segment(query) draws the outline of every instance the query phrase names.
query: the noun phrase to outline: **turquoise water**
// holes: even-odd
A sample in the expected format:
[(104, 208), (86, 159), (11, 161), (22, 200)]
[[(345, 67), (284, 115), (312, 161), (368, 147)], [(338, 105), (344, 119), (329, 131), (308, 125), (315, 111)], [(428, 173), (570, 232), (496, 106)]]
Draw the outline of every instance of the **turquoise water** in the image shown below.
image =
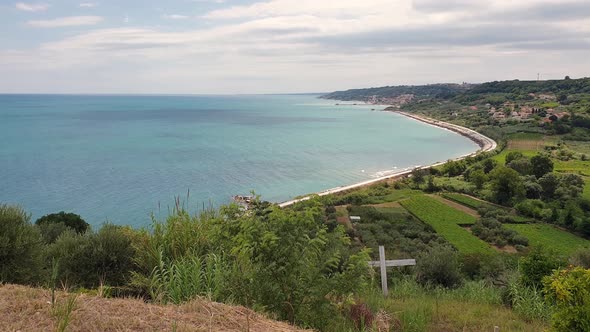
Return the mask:
[(336, 106), (333, 101), (322, 100), (311, 95), (234, 96), (74, 96), (52, 95), (0, 95), (0, 202), (20, 204), (33, 214), (33, 219), (45, 214), (63, 210), (77, 213), (95, 226), (106, 221), (140, 227), (149, 223), (149, 214), (153, 212), (160, 217), (164, 216), (178, 195), (185, 199), (189, 190), (188, 207), (195, 212), (204, 205), (217, 205), (228, 203), (233, 194), (248, 194), (252, 189), (264, 199), (279, 202), (300, 195), (370, 179), (379, 171), (398, 169), (441, 161), (476, 151), (477, 145), (462, 136), (391, 113), (371, 111), (376, 106)]

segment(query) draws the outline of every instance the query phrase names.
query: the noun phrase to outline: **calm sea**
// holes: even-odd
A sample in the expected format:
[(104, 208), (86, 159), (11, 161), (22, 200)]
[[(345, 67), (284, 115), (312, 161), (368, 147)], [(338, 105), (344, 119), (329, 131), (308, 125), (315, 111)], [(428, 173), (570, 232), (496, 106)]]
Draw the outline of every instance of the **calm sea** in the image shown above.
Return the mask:
[(106, 221), (139, 227), (148, 224), (150, 212), (163, 218), (178, 195), (185, 199), (190, 189), (188, 205), (192, 212), (208, 204), (217, 205), (228, 203), (233, 194), (247, 194), (252, 190), (267, 200), (278, 202), (300, 195), (369, 179), (379, 172), (441, 161), (475, 151), (478, 146), (462, 136), (391, 113), (372, 111), (375, 106), (337, 106), (334, 101), (322, 100), (313, 95), (223, 96), (83, 96), (49, 95), (0, 95), (0, 203), (17, 203), (33, 214), (33, 220), (44, 214), (63, 210), (77, 213), (95, 226)]

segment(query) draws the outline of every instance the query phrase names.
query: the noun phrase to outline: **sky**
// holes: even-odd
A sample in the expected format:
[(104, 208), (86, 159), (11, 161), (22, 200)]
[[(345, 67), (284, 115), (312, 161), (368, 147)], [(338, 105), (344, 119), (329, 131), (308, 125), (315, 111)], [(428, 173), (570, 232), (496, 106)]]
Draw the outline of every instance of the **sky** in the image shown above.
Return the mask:
[(567, 75), (573, 78), (590, 76), (590, 0), (219, 0), (41, 0), (37, 2), (0, 0), (0, 93), (109, 93), (222, 94), (327, 92), (337, 90), (374, 86), (447, 82), (480, 82), (511, 79), (529, 80), (562, 78)]

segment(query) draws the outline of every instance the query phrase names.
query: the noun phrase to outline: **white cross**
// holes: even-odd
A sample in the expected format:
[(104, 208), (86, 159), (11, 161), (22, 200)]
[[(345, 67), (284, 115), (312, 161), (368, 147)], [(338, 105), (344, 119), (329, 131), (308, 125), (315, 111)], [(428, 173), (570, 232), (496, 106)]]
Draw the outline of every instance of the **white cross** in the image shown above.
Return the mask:
[(380, 261), (369, 261), (368, 264), (373, 267), (380, 267), (381, 277), (381, 283), (384, 296), (387, 296), (388, 294), (387, 278), (386, 267), (405, 266), (409, 266), (416, 265), (416, 260), (414, 259), (389, 260), (385, 260), (385, 255), (384, 246), (379, 246), (379, 255)]

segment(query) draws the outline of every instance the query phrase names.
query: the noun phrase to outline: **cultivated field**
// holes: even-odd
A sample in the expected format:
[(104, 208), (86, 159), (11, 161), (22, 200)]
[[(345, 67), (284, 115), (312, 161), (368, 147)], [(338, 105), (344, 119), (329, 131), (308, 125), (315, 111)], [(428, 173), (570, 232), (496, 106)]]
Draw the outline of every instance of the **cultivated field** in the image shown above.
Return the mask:
[(476, 220), (475, 217), (450, 207), (435, 199), (427, 196), (421, 195), (400, 202), (402, 206), (419, 219), (433, 227), (435, 231), (446, 239), (460, 251), (464, 253), (492, 252), (491, 247), (486, 243), (473, 235), (467, 230), (459, 225), (474, 224)]
[(488, 206), (492, 205), (487, 203), (459, 193), (444, 193), (440, 195), (447, 199), (458, 203), (468, 207), (476, 210), (481, 207), (484, 206)]
[(548, 224), (505, 224), (505, 227), (516, 231), (529, 239), (531, 246), (543, 246), (547, 248), (555, 250), (559, 253), (564, 255), (568, 255), (582, 247), (590, 248), (590, 241), (584, 239), (566, 231), (557, 228)]

